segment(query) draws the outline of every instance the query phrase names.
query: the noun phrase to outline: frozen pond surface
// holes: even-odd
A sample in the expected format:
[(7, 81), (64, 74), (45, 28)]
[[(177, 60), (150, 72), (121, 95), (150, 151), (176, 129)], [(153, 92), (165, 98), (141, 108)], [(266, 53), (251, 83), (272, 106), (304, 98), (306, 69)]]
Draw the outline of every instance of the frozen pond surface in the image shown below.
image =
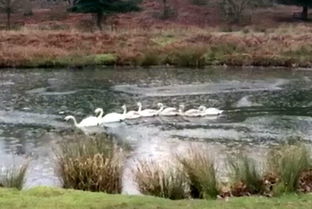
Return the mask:
[[(80, 119), (93, 113), (95, 107), (102, 107), (107, 112), (121, 112), (121, 105), (126, 103), (129, 109), (136, 109), (136, 102), (141, 101), (145, 107), (156, 107), (158, 101), (170, 106), (177, 106), (182, 103), (188, 108), (204, 105), (208, 107), (217, 107), (226, 111), (221, 117), (191, 118), (182, 117), (141, 119), (112, 125), (105, 130), (100, 128), (94, 128), (94, 132), (102, 132), (107, 131), (116, 135), (119, 139), (129, 143), (134, 149), (132, 158), (127, 160), (130, 166), (133, 159), (148, 158), (155, 160), (168, 159), (177, 153), (183, 154), (190, 144), (204, 145), (205, 149), (219, 159), (219, 163), (222, 164), (222, 156), (226, 153), (245, 149), (254, 156), (260, 158), (268, 147), (276, 145), (291, 137), (299, 137), (308, 144), (312, 142), (312, 71), (306, 70), (293, 70), (248, 68), (244, 69), (239, 68), (182, 69), (154, 69), (94, 69), (72, 70), (12, 69), (0, 71), (0, 166), (6, 166), (21, 162), (26, 159), (31, 159), (30, 168), (27, 177), (26, 187), (42, 185), (60, 185), (54, 170), (54, 157), (53, 146), (75, 134), (72, 124), (63, 122), (64, 116), (70, 114), (75, 115)], [(125, 193), (136, 193), (133, 185), (129, 184), (124, 187)], [(131, 177), (129, 169), (125, 169), (125, 180)]]

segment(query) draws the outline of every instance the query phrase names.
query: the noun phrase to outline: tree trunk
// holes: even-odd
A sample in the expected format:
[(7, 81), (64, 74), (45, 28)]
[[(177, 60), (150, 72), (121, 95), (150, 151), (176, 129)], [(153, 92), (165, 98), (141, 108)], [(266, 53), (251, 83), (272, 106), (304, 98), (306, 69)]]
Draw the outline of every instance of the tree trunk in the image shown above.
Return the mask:
[(304, 20), (308, 20), (308, 6), (303, 6), (302, 15), (302, 19)]
[(163, 17), (166, 18), (168, 14), (167, 15), (168, 11), (167, 4), (167, 0), (163, 0)]
[(7, 11), (7, 29), (10, 30), (11, 28), (11, 11), (9, 8)]
[(104, 13), (100, 12), (96, 14), (96, 24), (99, 29), (100, 30), (104, 29), (102, 28), (103, 14)]

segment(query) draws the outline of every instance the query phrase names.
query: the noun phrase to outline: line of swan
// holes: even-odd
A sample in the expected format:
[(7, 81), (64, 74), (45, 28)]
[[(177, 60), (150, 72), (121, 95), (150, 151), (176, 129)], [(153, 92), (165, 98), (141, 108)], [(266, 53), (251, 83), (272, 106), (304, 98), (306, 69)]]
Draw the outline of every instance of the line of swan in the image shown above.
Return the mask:
[(197, 109), (190, 109), (186, 111), (184, 111), (185, 107), (182, 103), (179, 107), (179, 113), (181, 116), (190, 117), (201, 117), (204, 110), (204, 108), (205, 107), (201, 106)]
[(124, 120), (125, 120), (125, 115), (123, 114), (117, 113), (115, 112), (109, 113), (105, 115), (104, 114), (104, 112), (102, 108), (98, 108), (104, 116), (100, 118), (99, 117), (98, 124), (99, 125), (104, 125), (106, 123), (111, 123), (120, 122)]
[(124, 114), (125, 119), (130, 119), (128, 120), (140, 118), (141, 116), (139, 112), (137, 111), (128, 111), (127, 113), (127, 107), (128, 106), (124, 105), (122, 107), (124, 111), (123, 115)]
[(82, 120), (80, 121), (82, 122), (77, 123), (77, 121), (75, 117), (71, 115), (65, 117), (66, 122), (67, 121), (71, 120), (73, 121), (75, 126), (79, 128), (86, 127), (88, 127), (97, 126), (100, 119), (102, 118), (103, 114), (103, 110), (100, 108), (98, 108), (94, 111), (96, 115), (98, 115), (97, 117), (93, 116), (90, 116)]
[(222, 114), (223, 112), (224, 111), (216, 108), (206, 108), (205, 106), (201, 106), (203, 110), (202, 114), (201, 115), (202, 117), (207, 116), (217, 116)]
[(79, 123), (77, 123), (76, 118), (70, 115), (65, 117), (65, 121), (73, 120), (75, 126), (79, 128), (96, 126), (101, 125), (108, 123), (112, 123), (121, 122), (121, 121), (135, 119), (143, 117), (166, 116), (175, 116), (194, 117), (217, 116), (223, 113), (223, 111), (216, 108), (208, 108), (204, 106), (200, 106), (196, 109), (190, 109), (185, 111), (185, 107), (182, 103), (179, 107), (179, 109), (172, 107), (167, 107), (161, 103), (156, 104), (160, 109), (142, 109), (142, 103), (138, 101), (138, 111), (127, 111), (126, 105), (122, 105), (123, 113), (118, 113), (114, 112), (104, 115), (104, 112), (102, 108), (98, 108), (94, 111), (97, 116), (90, 116), (84, 119)]
[(178, 116), (179, 114), (179, 110), (178, 112), (177, 108), (171, 107), (164, 107), (166, 106), (162, 103), (158, 103), (158, 106), (163, 109), (159, 114), (161, 116)]
[[(158, 115), (162, 112), (164, 107), (160, 107), (160, 109), (159, 110), (153, 109), (146, 109), (142, 110), (142, 104), (143, 103), (139, 102), (137, 104), (139, 108), (138, 111), (138, 112), (141, 116), (142, 117), (153, 117)], [(160, 106), (159, 103), (158, 106)]]

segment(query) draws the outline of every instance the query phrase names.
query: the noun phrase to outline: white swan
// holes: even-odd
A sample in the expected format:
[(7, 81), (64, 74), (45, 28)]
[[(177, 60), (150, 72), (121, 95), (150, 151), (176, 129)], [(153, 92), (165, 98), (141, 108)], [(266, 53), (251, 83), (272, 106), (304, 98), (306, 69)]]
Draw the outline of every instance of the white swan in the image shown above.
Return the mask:
[(223, 113), (223, 110), (222, 110), (215, 108), (206, 108), (205, 106), (201, 106), (203, 110), (202, 114), (200, 115), (203, 116), (215, 116), (219, 115)]
[(70, 115), (65, 117), (65, 121), (72, 120), (74, 121), (74, 125), (79, 128), (86, 127), (88, 127), (97, 126), (100, 119), (103, 115), (103, 110), (101, 108), (97, 108), (95, 111), (95, 114), (99, 116), (95, 117), (96, 116), (90, 116), (84, 119), (79, 123), (77, 123), (77, 121), (75, 117)]
[(137, 103), (138, 107), (139, 107), (138, 112), (141, 116), (142, 117), (153, 117), (158, 115), (163, 109), (163, 108), (162, 106), (159, 110), (151, 109), (146, 109), (142, 110), (142, 103), (140, 102)]
[(127, 113), (127, 109), (126, 105), (123, 105), (122, 107), (124, 111), (124, 114), (123, 112), (125, 119), (136, 119), (141, 117), (141, 116), (138, 111), (128, 111)]
[(197, 109), (190, 109), (184, 112), (185, 107), (184, 105), (180, 105), (179, 111), (179, 115), (187, 117), (198, 117), (203, 116), (200, 114), (202, 114), (204, 109), (203, 106), (201, 106)]
[[(125, 120), (125, 118), (124, 114), (117, 113), (113, 112), (114, 113), (109, 113), (107, 114), (103, 117), (98, 120), (98, 125), (102, 125), (106, 123), (111, 123), (120, 122), (124, 120)], [(103, 113), (105, 112), (102, 109)]]
[(162, 103), (158, 103), (158, 105), (161, 109), (162, 108), (164, 109), (158, 114), (161, 116), (175, 116), (179, 115), (179, 113), (177, 109), (178, 108), (170, 107), (165, 107)]

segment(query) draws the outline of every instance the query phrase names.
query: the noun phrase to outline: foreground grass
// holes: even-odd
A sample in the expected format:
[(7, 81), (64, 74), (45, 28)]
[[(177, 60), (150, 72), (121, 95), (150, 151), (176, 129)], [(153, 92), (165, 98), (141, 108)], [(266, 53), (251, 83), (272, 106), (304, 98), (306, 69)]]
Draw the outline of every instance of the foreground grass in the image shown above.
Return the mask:
[(281, 209), (291, 209), (310, 208), (312, 203), (312, 195), (297, 195), (293, 194), (276, 198), (250, 197), (242, 198), (233, 198), (228, 201), (220, 200), (189, 200), (173, 201), (159, 198), (138, 196), (109, 195), (102, 193), (96, 193), (50, 188), (35, 188), (30, 190), (20, 191), (12, 189), (0, 189), (0, 201), (1, 209), (74, 209), (108, 209), (112, 208), (117, 209), (129, 208), (144, 209), (173, 209), (177, 208), (182, 209), (192, 208), (239, 209), (249, 208), (252, 209), (264, 209), (268, 208)]

